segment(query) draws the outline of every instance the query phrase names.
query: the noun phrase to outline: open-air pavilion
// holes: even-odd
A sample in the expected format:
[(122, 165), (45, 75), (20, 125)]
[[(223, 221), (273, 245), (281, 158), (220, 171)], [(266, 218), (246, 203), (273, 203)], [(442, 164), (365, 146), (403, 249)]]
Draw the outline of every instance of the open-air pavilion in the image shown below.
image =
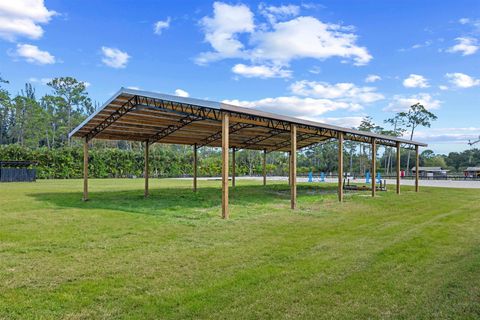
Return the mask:
[[(222, 218), (229, 218), (229, 153), (232, 149), (231, 170), (232, 186), (235, 187), (235, 151), (241, 149), (263, 150), (263, 184), (266, 185), (266, 154), (275, 151), (289, 152), (290, 157), (289, 176), (291, 195), (291, 208), (296, 209), (296, 154), (298, 150), (333, 139), (338, 140), (338, 199), (343, 202), (343, 142), (348, 140), (371, 144), (371, 176), (376, 177), (376, 163), (377, 145), (396, 147), (396, 192), (400, 195), (400, 151), (402, 147), (415, 148), (416, 153), (415, 190), (419, 191), (419, 146), (428, 146), (423, 143), (400, 138), (367, 132), (250, 109), (224, 103), (123, 88), (70, 133), (69, 137), (76, 137), (84, 139), (84, 183), (83, 200), (88, 200), (88, 143), (93, 139), (121, 140), (138, 141), (145, 143), (145, 167), (144, 171), (145, 185), (145, 196), (149, 195), (149, 146), (155, 143), (190, 145), (194, 148), (193, 181), (193, 191), (197, 190), (197, 149), (206, 146), (222, 148)], [(372, 197), (376, 192), (375, 179), (372, 179)]]

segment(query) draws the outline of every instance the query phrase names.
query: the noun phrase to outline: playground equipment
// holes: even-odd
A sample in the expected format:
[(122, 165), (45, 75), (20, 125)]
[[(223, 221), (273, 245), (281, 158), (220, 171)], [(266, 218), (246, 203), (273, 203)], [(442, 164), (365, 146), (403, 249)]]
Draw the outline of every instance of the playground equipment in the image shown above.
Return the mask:
[[(371, 187), (364, 185), (360, 186), (352, 184), (350, 184), (350, 179), (347, 179), (345, 184), (345, 178), (344, 181), (343, 188), (344, 190), (363, 191), (371, 191), (372, 189)], [(376, 185), (376, 190), (379, 191), (387, 191), (387, 187), (386, 180), (382, 180), (380, 179), (376, 181), (378, 181), (378, 185)], [(379, 175), (377, 175), (377, 178), (379, 178)]]

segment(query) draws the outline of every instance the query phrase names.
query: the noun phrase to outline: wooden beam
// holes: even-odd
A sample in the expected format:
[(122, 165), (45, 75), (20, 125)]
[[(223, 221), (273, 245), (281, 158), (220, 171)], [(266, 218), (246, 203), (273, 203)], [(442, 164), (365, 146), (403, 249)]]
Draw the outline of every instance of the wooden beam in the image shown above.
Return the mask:
[(263, 185), (266, 186), (266, 161), (267, 151), (265, 148), (263, 151)]
[(375, 197), (376, 191), (376, 158), (377, 148), (376, 141), (373, 137), (372, 140), (372, 161), (371, 166), (372, 178), (371, 182), (372, 190), (372, 194), (371, 192), (372, 197)]
[(296, 209), (297, 199), (296, 176), (296, 154), (297, 140), (296, 142), (297, 134), (297, 126), (292, 124), (291, 129), (291, 163), (290, 167), (291, 175), (291, 180), (290, 184), (291, 190), (291, 209)]
[(83, 201), (88, 201), (88, 141), (89, 140), (85, 139), (83, 149), (83, 176), (84, 180), (83, 189)]
[(400, 178), (401, 160), (401, 155), (400, 142), (397, 142), (396, 145), (396, 193), (399, 194), (400, 194)]
[(198, 161), (197, 163), (198, 151), (197, 144), (194, 144), (193, 149), (193, 191), (196, 192), (197, 190), (197, 177)]
[(147, 140), (145, 143), (145, 148), (144, 153), (145, 151), (144, 158), (144, 172), (145, 184), (144, 197), (148, 197), (149, 195), (149, 143)]
[(343, 200), (343, 133), (339, 131), (338, 136), (338, 198), (341, 203)]
[(417, 145), (415, 146), (416, 158), (416, 165), (415, 182), (415, 192), (418, 192), (419, 190), (419, 146)]
[(236, 183), (235, 179), (236, 177), (236, 147), (233, 147), (232, 150), (232, 187), (235, 187)]
[(229, 216), (228, 200), (229, 185), (228, 181), (229, 177), (228, 171), (229, 167), (229, 116), (227, 113), (222, 113), (222, 218), (227, 219)]

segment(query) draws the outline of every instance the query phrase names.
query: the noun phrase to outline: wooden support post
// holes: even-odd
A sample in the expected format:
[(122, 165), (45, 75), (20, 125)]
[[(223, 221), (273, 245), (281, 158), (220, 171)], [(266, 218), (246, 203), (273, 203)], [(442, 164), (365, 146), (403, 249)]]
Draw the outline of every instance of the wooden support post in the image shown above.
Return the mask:
[(149, 195), (149, 145), (148, 141), (145, 142), (144, 159), (144, 174), (145, 182), (144, 197), (148, 197)]
[(83, 150), (83, 173), (84, 177), (83, 194), (83, 201), (88, 201), (88, 151), (89, 153), (88, 146), (88, 141), (89, 140), (85, 139)]
[(227, 113), (223, 113), (222, 116), (222, 218), (227, 219), (229, 216), (228, 200), (229, 193), (228, 195), (229, 189), (229, 175), (228, 171), (229, 167), (229, 116)]
[(235, 187), (236, 183), (236, 155), (236, 149), (234, 146), (232, 149), (232, 187)]
[(194, 144), (193, 149), (193, 191), (196, 192), (197, 190), (197, 179), (198, 171), (197, 173), (198, 167), (198, 151), (197, 144)]
[(419, 146), (417, 145), (415, 146), (416, 158), (416, 165), (415, 182), (415, 192), (418, 192), (419, 190)]
[(343, 137), (343, 132), (339, 132), (338, 135), (338, 198), (341, 203), (343, 200), (343, 141), (344, 135)]
[(396, 193), (399, 194), (400, 194), (400, 178), (401, 160), (401, 155), (400, 142), (397, 142), (396, 145)]
[(296, 176), (296, 160), (297, 138), (297, 126), (292, 124), (291, 127), (291, 162), (290, 166), (291, 170), (291, 180), (290, 184), (291, 190), (291, 209), (296, 209), (297, 199)]
[(291, 183), (291, 152), (288, 152), (288, 174), (289, 172), (288, 177), (288, 184), (290, 187)]
[(263, 151), (263, 185), (266, 186), (266, 161), (267, 151), (265, 148)]
[(372, 178), (371, 176), (372, 182), (371, 184), (372, 188), (372, 194), (371, 192), (372, 197), (375, 197), (376, 191), (376, 152), (377, 154), (376, 142), (375, 138), (372, 138), (372, 161), (371, 168)]

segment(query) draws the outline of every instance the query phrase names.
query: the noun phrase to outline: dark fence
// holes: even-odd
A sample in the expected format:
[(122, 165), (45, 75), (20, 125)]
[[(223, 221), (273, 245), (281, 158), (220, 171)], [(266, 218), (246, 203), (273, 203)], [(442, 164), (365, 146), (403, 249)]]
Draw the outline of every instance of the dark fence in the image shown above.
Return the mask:
[(32, 182), (36, 180), (36, 169), (31, 166), (36, 165), (36, 162), (28, 161), (0, 161), (0, 182)]
[(20, 168), (0, 168), (0, 182), (34, 182), (36, 179), (36, 170), (34, 169)]

